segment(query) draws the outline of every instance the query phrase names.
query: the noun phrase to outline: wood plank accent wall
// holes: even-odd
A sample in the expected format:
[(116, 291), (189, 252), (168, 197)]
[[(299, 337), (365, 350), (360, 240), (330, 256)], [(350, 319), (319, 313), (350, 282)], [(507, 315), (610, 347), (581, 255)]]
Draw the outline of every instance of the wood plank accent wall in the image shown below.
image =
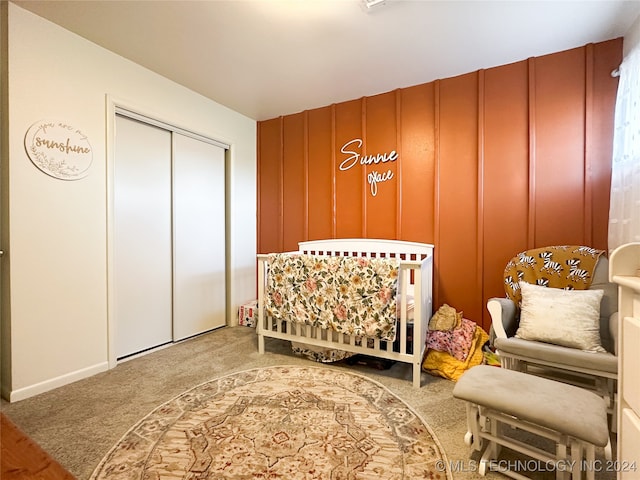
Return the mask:
[[(258, 129), (258, 252), (263, 253), (296, 250), (299, 240), (360, 237), (398, 239), (435, 244), (434, 308), (447, 302), (489, 331), (491, 321), (485, 307), (487, 298), (504, 295), (501, 276), (508, 259), (524, 249), (561, 244), (582, 244), (606, 250), (607, 238), (614, 108), (618, 81), (609, 74), (623, 60), (621, 38), (536, 58), (259, 122)], [(363, 141), (344, 148), (364, 156), (397, 152), (398, 160), (339, 169), (349, 156), (340, 149), (355, 138)], [(391, 172), (393, 178), (378, 183), (375, 197), (368, 182), (369, 174)]]

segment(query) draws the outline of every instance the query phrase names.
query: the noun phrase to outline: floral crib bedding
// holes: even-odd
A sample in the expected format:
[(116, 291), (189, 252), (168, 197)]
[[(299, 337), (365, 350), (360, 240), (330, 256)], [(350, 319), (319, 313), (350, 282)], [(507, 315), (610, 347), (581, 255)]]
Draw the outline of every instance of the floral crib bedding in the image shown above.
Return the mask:
[(396, 335), (398, 259), (330, 256), (316, 256), (294, 253), (270, 254), (265, 297), (266, 313), (274, 319), (306, 324), (358, 337), (376, 338), (392, 342)]

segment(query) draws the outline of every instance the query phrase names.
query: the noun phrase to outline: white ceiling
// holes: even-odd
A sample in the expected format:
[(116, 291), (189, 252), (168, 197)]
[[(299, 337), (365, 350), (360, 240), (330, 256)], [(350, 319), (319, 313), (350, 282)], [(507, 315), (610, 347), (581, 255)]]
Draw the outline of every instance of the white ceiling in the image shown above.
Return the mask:
[(360, 0), (208, 0), (204, 1), (114, 0), (11, 0), (16, 4), (232, 109), (256, 120), (263, 120), (444, 78), (623, 36), (640, 13), (640, 1), (601, 0), (541, 1), (464, 1), (390, 0), (366, 13)]

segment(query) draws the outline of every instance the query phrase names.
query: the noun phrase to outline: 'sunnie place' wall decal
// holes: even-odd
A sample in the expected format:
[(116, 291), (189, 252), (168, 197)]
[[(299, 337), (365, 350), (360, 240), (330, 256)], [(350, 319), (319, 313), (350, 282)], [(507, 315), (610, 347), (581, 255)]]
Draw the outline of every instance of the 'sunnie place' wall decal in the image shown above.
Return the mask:
[[(357, 151), (347, 149), (350, 148), (361, 149), (363, 142), (361, 139), (353, 139), (343, 145), (339, 152), (349, 155), (339, 166), (340, 171), (346, 171), (358, 164), (363, 165), (368, 165), (381, 163), (394, 162), (399, 158), (398, 153), (394, 150), (388, 153), (372, 155), (362, 155)], [(394, 177), (393, 171), (388, 168), (386, 172), (380, 172), (375, 170), (368, 173), (367, 178), (372, 196), (376, 196), (378, 189), (378, 183), (389, 181)]]

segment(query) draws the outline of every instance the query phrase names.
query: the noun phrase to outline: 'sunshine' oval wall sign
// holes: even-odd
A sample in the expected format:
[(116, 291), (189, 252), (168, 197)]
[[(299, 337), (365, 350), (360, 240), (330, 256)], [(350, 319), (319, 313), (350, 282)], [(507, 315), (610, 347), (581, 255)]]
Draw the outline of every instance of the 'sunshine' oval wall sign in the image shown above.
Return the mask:
[(92, 149), (86, 136), (78, 129), (62, 121), (50, 120), (42, 120), (33, 124), (28, 130), (25, 137), (25, 146), (28, 156), (35, 166), (45, 173), (56, 178), (66, 180), (74, 180), (82, 178), (88, 174), (92, 159)]

